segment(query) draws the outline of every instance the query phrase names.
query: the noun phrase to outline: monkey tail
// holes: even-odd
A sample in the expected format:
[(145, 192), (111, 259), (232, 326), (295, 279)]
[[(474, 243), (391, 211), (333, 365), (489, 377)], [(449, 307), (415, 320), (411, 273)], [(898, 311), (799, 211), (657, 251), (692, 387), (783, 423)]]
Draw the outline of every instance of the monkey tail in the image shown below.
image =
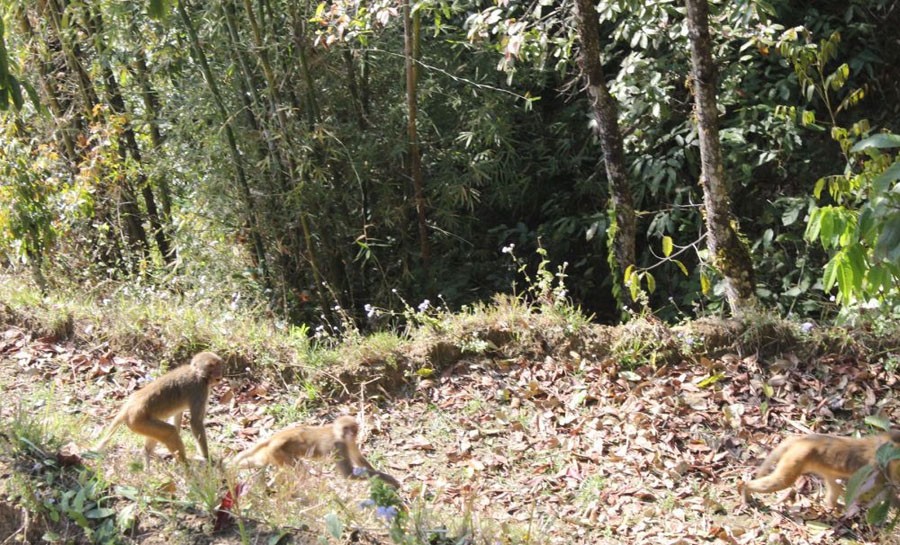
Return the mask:
[(115, 432), (122, 423), (124, 418), (121, 413), (116, 416), (100, 440), (94, 448), (94, 450), (100, 450), (104, 448), (110, 440)]
[(798, 438), (790, 438), (783, 441), (774, 449), (770, 453), (759, 467), (756, 473), (757, 478), (765, 476), (772, 472), (775, 466), (784, 454), (796, 440)]

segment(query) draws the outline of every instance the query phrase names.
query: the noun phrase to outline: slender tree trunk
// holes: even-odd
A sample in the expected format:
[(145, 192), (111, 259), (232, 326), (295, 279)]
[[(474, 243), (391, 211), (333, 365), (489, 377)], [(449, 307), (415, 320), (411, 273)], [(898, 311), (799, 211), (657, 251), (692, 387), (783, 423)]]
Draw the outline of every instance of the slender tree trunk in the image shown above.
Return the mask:
[(598, 17), (593, 0), (576, 0), (575, 9), (578, 32), (581, 43), (579, 61), (591, 100), (591, 110), (596, 122), (596, 130), (604, 156), (605, 169), (610, 191), (611, 241), (609, 260), (610, 268), (614, 278), (614, 294), (620, 305), (633, 308), (635, 304), (628, 295), (628, 290), (622, 289), (623, 274), (627, 267), (635, 263), (635, 247), (636, 225), (632, 194), (628, 179), (622, 140), (617, 119), (617, 106), (607, 89), (602, 65)]
[(353, 57), (353, 52), (349, 49), (344, 49), (342, 54), (347, 72), (347, 85), (350, 96), (357, 119), (357, 123), (360, 130), (368, 129), (369, 125), (363, 106), (356, 75), (356, 69)]
[(186, 10), (186, 1), (182, 0), (177, 3), (177, 11), (187, 31), (194, 57), (200, 68), (221, 117), (227, 144), (235, 169), (239, 189), (247, 207), (248, 213), (248, 226), (256, 261), (259, 267), (263, 286), (267, 289), (271, 289), (271, 279), (264, 244), (260, 233), (255, 201), (250, 190), (240, 152), (231, 122), (231, 117), (226, 109), (225, 104), (201, 46), (195, 29), (189, 15)]
[(406, 89), (408, 114), (407, 123), (408, 152), (409, 156), (409, 175), (412, 181), (414, 192), (421, 256), (423, 268), (427, 271), (430, 267), (431, 251), (427, 228), (426, 213), (426, 201), (424, 193), (424, 184), (421, 163), (421, 154), (417, 130), (417, 69), (416, 64), (418, 56), (419, 28), (419, 14), (411, 14), (410, 0), (403, 0), (402, 4), (404, 27), (404, 48), (406, 79)]
[[(131, 251), (126, 262), (117, 264), (133, 274), (138, 270), (137, 264), (133, 262), (134, 255), (146, 260), (149, 249), (146, 233), (143, 227), (140, 209), (133, 191), (126, 182), (114, 188), (109, 196), (116, 201), (117, 213), (113, 217), (117, 218), (118, 228), (112, 229), (118, 234), (122, 234), (125, 241), (125, 247)], [(42, 12), (48, 19), (61, 46), (67, 68), (74, 75), (83, 100), (83, 114), (86, 119), (92, 119), (95, 107), (100, 102), (90, 76), (80, 60), (83, 56), (78, 42), (73, 43), (66, 40), (66, 34), (61, 27), (61, 21), (66, 7), (61, 0), (50, 0), (42, 5)]]
[(297, 4), (294, 4), (291, 10), (294, 46), (300, 65), (306, 99), (306, 109), (309, 127), (312, 128), (318, 123), (319, 111), (319, 107), (307, 54), (308, 47), (305, 30), (305, 22), (308, 18), (299, 13), (299, 8)]
[[(149, 127), (149, 131), (153, 154), (161, 150), (162, 138), (159, 128), (158, 112), (160, 108), (158, 94), (153, 88), (150, 82), (149, 71), (142, 50), (138, 50), (134, 55), (135, 61), (132, 72), (135, 76), (141, 89), (141, 95), (145, 110), (145, 114)], [(172, 214), (172, 205), (171, 192), (165, 176), (157, 176), (154, 184), (158, 187), (162, 209), (161, 222), (164, 227), (167, 240), (172, 240), (168, 236), (171, 228)], [(171, 263), (177, 260), (176, 248), (170, 243), (169, 248), (167, 263)], [(138, 34), (136, 28), (132, 25), (130, 29), (133, 37), (137, 40)]]
[[(279, 107), (280, 102), (277, 92), (277, 83), (263, 38), (260, 26), (257, 22), (250, 0), (243, 0), (245, 10), (252, 32), (256, 52), (263, 70), (270, 110), (277, 120), (281, 135), (278, 141), (290, 148), (290, 133), (288, 129), (288, 122), (284, 108)], [(301, 234), (304, 241), (306, 252), (305, 257), (311, 269), (322, 309), (327, 312), (330, 308), (322, 288), (324, 278), (320, 271), (319, 262), (315, 250), (312, 233), (309, 223), (309, 215), (305, 209), (301, 209), (299, 215)], [(292, 161), (288, 157), (288, 171), (293, 185), (293, 177), (297, 170)]]
[[(29, 19), (27, 10), (22, 6), (18, 14), (21, 31), (30, 38), (31, 52), (38, 61), (41, 88), (51, 111), (54, 124), (63, 144), (61, 151), (63, 156), (67, 159), (68, 167), (73, 170), (79, 159), (72, 134), (79, 131), (71, 126), (78, 123), (74, 121), (68, 124), (64, 121), (67, 108), (63, 106), (63, 101), (55, 78), (52, 57), (54, 49), (49, 43), (44, 45), (44, 49), (40, 49), (39, 44), (45, 40), (37, 36)], [(59, 42), (54, 42), (58, 49), (62, 49)]]
[[(106, 87), (106, 92), (111, 110), (127, 119), (123, 124), (124, 148), (139, 166), (143, 165), (142, 157), (135, 133), (127, 117), (128, 111), (118, 82), (114, 74), (109, 60), (106, 56), (106, 47), (102, 37), (104, 29), (102, 17), (99, 12), (95, 11), (87, 15), (87, 25), (93, 37), (93, 42), (98, 55), (101, 59), (102, 72)], [(142, 173), (138, 175), (137, 183), (143, 198), (146, 211), (154, 239), (164, 263), (172, 263), (171, 244), (163, 227), (156, 204), (156, 200), (146, 175)], [(144, 233), (144, 249), (148, 246), (146, 240), (146, 233)], [(147, 259), (147, 251), (142, 254)], [(139, 228), (143, 232), (143, 224)]]
[(739, 237), (736, 218), (732, 214), (731, 205), (724, 173), (717, 122), (718, 114), (716, 97), (717, 73), (711, 52), (711, 40), (708, 25), (708, 0), (686, 0), (688, 30), (691, 44), (692, 76), (702, 166), (700, 182), (704, 196), (704, 207), (707, 232), (707, 242), (712, 258), (712, 264), (724, 277), (726, 298), (733, 314), (739, 316), (756, 304), (753, 265), (747, 246)]

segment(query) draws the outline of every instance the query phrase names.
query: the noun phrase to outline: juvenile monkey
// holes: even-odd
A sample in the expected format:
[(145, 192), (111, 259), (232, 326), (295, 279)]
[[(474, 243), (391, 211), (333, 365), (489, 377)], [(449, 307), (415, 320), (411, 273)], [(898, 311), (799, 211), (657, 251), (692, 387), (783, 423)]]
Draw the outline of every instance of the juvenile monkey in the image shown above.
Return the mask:
[[(745, 503), (750, 501), (752, 492), (769, 493), (790, 487), (802, 473), (816, 474), (824, 480), (826, 488), (826, 503), (830, 508), (834, 508), (844, 488), (836, 479), (845, 480), (862, 467), (868, 464), (876, 465), (876, 452), (881, 445), (891, 442), (900, 447), (900, 431), (891, 431), (886, 433), (860, 438), (844, 437), (818, 434), (790, 437), (778, 445), (768, 456), (757, 471), (757, 478), (743, 484), (742, 494)], [(890, 461), (887, 478), (891, 483), (900, 484), (900, 460)]]
[[(210, 389), (223, 378), (224, 362), (219, 356), (211, 352), (201, 352), (194, 356), (189, 364), (178, 367), (159, 377), (131, 395), (111, 423), (106, 433), (96, 448), (101, 449), (108, 443), (116, 429), (124, 423), (133, 431), (146, 437), (144, 452), (146, 464), (150, 464), (150, 457), (157, 443), (162, 442), (182, 463), (186, 463), (185, 448), (179, 434), (183, 412), (189, 409), (191, 430), (205, 459), (210, 460), (204, 423)], [(174, 425), (165, 421), (170, 417), (174, 417)]]
[(367, 474), (375, 475), (394, 488), (400, 488), (400, 483), (393, 477), (372, 467), (362, 454), (357, 445), (358, 425), (354, 417), (345, 415), (338, 418), (330, 425), (320, 426), (293, 426), (279, 431), (237, 455), (233, 462), (240, 467), (262, 467), (268, 465), (274, 465), (283, 467), (293, 465), (302, 458), (322, 458), (334, 455), (337, 469), (346, 478), (366, 478), (353, 471), (354, 467), (364, 469)]

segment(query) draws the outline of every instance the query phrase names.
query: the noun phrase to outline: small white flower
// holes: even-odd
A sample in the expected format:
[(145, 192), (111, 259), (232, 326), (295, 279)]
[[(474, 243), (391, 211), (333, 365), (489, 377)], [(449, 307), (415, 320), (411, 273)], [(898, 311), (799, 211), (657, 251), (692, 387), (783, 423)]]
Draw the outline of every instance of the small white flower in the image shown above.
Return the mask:
[(501, 252), (505, 254), (510, 254), (512, 253), (515, 246), (512, 242), (509, 245), (502, 248)]
[(422, 301), (422, 302), (418, 307), (419, 312), (425, 312), (430, 306), (430, 300), (426, 299)]
[(804, 322), (800, 327), (802, 332), (804, 333), (808, 333), (814, 326), (814, 324), (810, 322)]

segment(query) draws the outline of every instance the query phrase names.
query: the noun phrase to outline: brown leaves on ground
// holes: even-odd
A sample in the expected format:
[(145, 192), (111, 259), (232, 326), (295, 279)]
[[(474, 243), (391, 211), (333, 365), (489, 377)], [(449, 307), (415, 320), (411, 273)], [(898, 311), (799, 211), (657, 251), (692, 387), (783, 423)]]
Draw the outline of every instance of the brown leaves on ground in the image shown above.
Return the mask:
[[(534, 543), (830, 543), (842, 538), (871, 543), (894, 539), (866, 526), (860, 517), (849, 519), (823, 508), (821, 488), (814, 478), (801, 479), (790, 494), (759, 495), (759, 506), (743, 507), (736, 489), (773, 445), (786, 435), (811, 431), (842, 434), (871, 433), (862, 420), (877, 413), (896, 423), (900, 415), (892, 393), (898, 378), (880, 366), (837, 354), (806, 362), (790, 354), (762, 361), (753, 355), (724, 354), (652, 369), (648, 366), (625, 371), (609, 358), (573, 353), (535, 358), (469, 357), (440, 375), (424, 378), (412, 394), (381, 406), (365, 405), (366, 452), (376, 465), (400, 478), (411, 497), (424, 490), (437, 510), (457, 517), (470, 510), (477, 524), (514, 524), (531, 534)], [(124, 397), (152, 374), (142, 362), (94, 348), (60, 345), (11, 329), (0, 334), (0, 359), (15, 372), (4, 371), (4, 380), (20, 384), (23, 396), (34, 379), (55, 381), (68, 403), (92, 403), (79, 397), (80, 384), (101, 385), (105, 396)], [(292, 402), (281, 387), (244, 377), (233, 378), (231, 388), (220, 389), (211, 407), (211, 440), (237, 450), (281, 426), (264, 409), (266, 404)], [(348, 399), (304, 423), (319, 424), (342, 412), (359, 413), (359, 399)], [(236, 423), (229, 437), (218, 436), (227, 421)]]

